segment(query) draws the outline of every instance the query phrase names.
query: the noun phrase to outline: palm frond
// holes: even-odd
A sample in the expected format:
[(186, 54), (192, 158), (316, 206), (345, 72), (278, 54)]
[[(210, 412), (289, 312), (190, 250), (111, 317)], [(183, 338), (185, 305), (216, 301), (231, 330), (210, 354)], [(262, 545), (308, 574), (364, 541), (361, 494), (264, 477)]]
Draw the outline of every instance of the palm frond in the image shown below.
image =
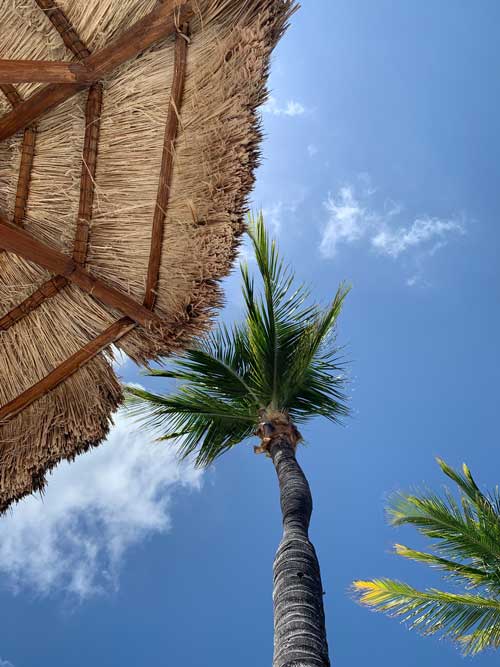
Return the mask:
[[(459, 500), (447, 488), (442, 496), (430, 491), (411, 494), (399, 493), (392, 498), (388, 510), (390, 522), (394, 525), (413, 525), (421, 534), (432, 539), (433, 554), (415, 550), (401, 545), (394, 546), (398, 555), (437, 568), (466, 588), (465, 594), (447, 593), (434, 589), (419, 591), (406, 584), (388, 579), (379, 579), (367, 582), (356, 582), (354, 586), (361, 603), (394, 616), (400, 616), (425, 634), (438, 632), (459, 642), (466, 653), (476, 653), (488, 647), (500, 647), (500, 517), (497, 491), (489, 497), (482, 493), (467, 466), (463, 466), (461, 474), (438, 459), (441, 470), (458, 486)], [(470, 589), (475, 589), (478, 594), (469, 594)]]
[(248, 232), (252, 243), (262, 283), (262, 294), (256, 290), (254, 278), (250, 276), (248, 264), (242, 263), (243, 294), (247, 310), (246, 329), (251, 359), (250, 371), (254, 382), (258, 386), (267, 405), (276, 410), (282, 407), (281, 393), (282, 379), (285, 372), (294, 356), (304, 328), (318, 311), (318, 306), (308, 303), (309, 291), (302, 285), (294, 287), (294, 273), (279, 256), (276, 242), (270, 239), (264, 224), (262, 214), (256, 219), (251, 219)]
[(159, 440), (170, 440), (179, 437), (178, 452), (181, 458), (189, 457), (196, 451), (195, 464), (201, 467), (208, 465), (228, 449), (250, 436), (254, 430), (255, 420), (253, 414), (245, 410), (242, 406), (219, 400), (193, 387), (183, 387), (179, 393), (173, 396), (163, 396), (133, 387), (126, 387), (126, 408), (131, 416), (136, 418), (147, 429), (157, 434)]
[(420, 591), (404, 583), (388, 579), (378, 579), (373, 581), (358, 581), (354, 583), (354, 589), (361, 603), (378, 611), (383, 611), (394, 617), (401, 617), (403, 621), (410, 621), (410, 627), (426, 635), (438, 633), (461, 642), (465, 652), (473, 651), (474, 643), (465, 638), (476, 631), (500, 632), (500, 602), (489, 598), (473, 595), (448, 593), (435, 589)]
[(171, 396), (162, 396), (131, 387), (126, 389), (128, 411), (168, 441), (178, 437), (180, 456), (189, 456), (196, 452), (197, 465), (207, 465), (226, 450), (250, 436), (259, 422), (263, 410), (286, 413), (296, 422), (303, 422), (317, 414), (336, 421), (348, 414), (347, 400), (344, 393), (346, 382), (344, 368), (335, 345), (335, 327), (349, 289), (342, 285), (329, 308), (323, 309), (309, 299), (309, 292), (304, 286), (295, 284), (294, 272), (281, 259), (275, 242), (271, 240), (264, 226), (263, 217), (250, 220), (249, 235), (252, 242), (260, 278), (258, 286), (246, 263), (241, 266), (242, 284), (246, 313), (243, 323), (229, 327), (221, 324), (215, 332), (198, 341), (196, 345), (171, 361), (166, 368), (149, 371), (149, 375), (175, 381), (176, 388)]
[(419, 496), (411, 494), (397, 493), (391, 500), (388, 512), (392, 524), (397, 526), (407, 524), (413, 525), (425, 536), (436, 540), (435, 548), (444, 555), (454, 558), (477, 559), (491, 561), (500, 558), (500, 526), (498, 518), (493, 522), (477, 515), (477, 509), (464, 501), (460, 507), (449, 493), (441, 497), (429, 491)]
[(299, 421), (305, 420), (316, 413), (337, 420), (349, 413), (345, 392), (345, 370), (338, 358), (338, 350), (334, 344), (334, 330), (349, 288), (341, 285), (330, 307), (323, 310), (318, 305), (309, 303), (309, 291), (302, 285), (294, 287), (295, 277), (293, 271), (280, 260), (275, 242), (270, 240), (262, 220), (261, 216), (251, 222), (249, 231), (263, 284), (263, 297), (257, 294), (254, 281), (249, 274), (248, 265), (242, 266), (244, 296), (247, 307), (247, 329), (254, 373), (262, 382), (261, 391), (271, 409), (287, 410), (291, 416)]
[(488, 627), (483, 629), (478, 629), (471, 633), (462, 637), (458, 637), (458, 641), (460, 644), (465, 655), (474, 655), (488, 648), (497, 649), (500, 647), (500, 625), (493, 624)]
[(490, 573), (486, 570), (479, 567), (472, 567), (453, 560), (446, 559), (433, 554), (414, 550), (400, 544), (395, 544), (395, 550), (396, 554), (405, 558), (428, 565), (444, 572), (450, 577), (460, 581), (470, 587), (476, 587), (487, 586), (491, 583)]

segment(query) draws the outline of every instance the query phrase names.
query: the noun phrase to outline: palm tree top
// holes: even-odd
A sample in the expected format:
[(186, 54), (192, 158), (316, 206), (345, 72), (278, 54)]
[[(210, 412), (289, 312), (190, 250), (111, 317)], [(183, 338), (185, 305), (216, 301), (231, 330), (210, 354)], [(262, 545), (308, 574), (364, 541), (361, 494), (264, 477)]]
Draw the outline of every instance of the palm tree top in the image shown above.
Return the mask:
[(149, 370), (148, 375), (173, 379), (179, 384), (176, 392), (170, 395), (161, 395), (133, 387), (126, 387), (128, 410), (146, 426), (162, 434), (161, 439), (178, 439), (179, 454), (184, 457), (194, 454), (197, 465), (206, 467), (224, 452), (253, 434), (263, 415), (286, 415), (293, 423), (301, 424), (318, 414), (336, 422), (349, 414), (345, 390), (346, 380), (336, 341), (336, 324), (349, 288), (342, 283), (330, 305), (325, 308), (311, 302), (309, 292), (302, 284), (296, 285), (294, 271), (281, 260), (275, 240), (270, 239), (260, 214), (256, 219), (251, 218), (248, 231), (261, 280), (258, 286), (246, 262), (241, 264), (242, 286), (245, 308), (244, 322), (230, 326), (220, 324), (216, 331), (199, 340), (197, 344), (172, 360), (167, 370)]
[(388, 508), (389, 521), (394, 525), (414, 525), (422, 535), (431, 539), (434, 553), (420, 552), (398, 544), (394, 548), (398, 555), (426, 564), (441, 571), (463, 589), (456, 592), (444, 592), (433, 588), (421, 591), (399, 581), (388, 579), (354, 582), (354, 588), (357, 596), (362, 604), (410, 622), (411, 626), (425, 634), (439, 633), (458, 642), (466, 654), (475, 654), (488, 647), (500, 648), (500, 493), (497, 487), (491, 494), (484, 494), (477, 485), (468, 467), (464, 464), (461, 472), (457, 472), (439, 458), (438, 463), (445, 475), (455, 483), (460, 496), (459, 502), (447, 488), (442, 496), (427, 490), (411, 494), (399, 493), (393, 497)]

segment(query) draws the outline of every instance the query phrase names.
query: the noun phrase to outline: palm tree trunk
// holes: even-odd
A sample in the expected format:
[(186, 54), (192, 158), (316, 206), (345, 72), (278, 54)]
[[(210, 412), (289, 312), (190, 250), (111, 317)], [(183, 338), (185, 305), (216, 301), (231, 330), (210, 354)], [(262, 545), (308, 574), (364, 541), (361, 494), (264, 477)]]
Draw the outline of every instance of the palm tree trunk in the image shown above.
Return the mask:
[(276, 469), (279, 482), (284, 531), (274, 562), (273, 600), (274, 604), (274, 652), (273, 667), (330, 667), (326, 634), (322, 584), (319, 565), (315, 550), (309, 539), (308, 532), (313, 505), (309, 484), (296, 459), (294, 447), (286, 434), (272, 438), (268, 449)]

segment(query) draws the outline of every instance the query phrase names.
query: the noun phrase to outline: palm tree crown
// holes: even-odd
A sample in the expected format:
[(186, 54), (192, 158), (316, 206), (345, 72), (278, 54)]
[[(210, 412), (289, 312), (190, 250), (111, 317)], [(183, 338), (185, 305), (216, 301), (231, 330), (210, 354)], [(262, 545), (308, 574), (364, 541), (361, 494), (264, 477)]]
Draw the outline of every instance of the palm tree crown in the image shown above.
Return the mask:
[(417, 495), (397, 494), (388, 508), (389, 518), (393, 525), (409, 524), (415, 526), (421, 534), (432, 539), (435, 554), (416, 551), (401, 545), (394, 546), (398, 555), (435, 567), (464, 587), (465, 592), (449, 593), (434, 589), (419, 591), (404, 583), (388, 579), (355, 582), (354, 586), (362, 604), (409, 621), (413, 627), (425, 634), (440, 633), (458, 642), (466, 654), (475, 654), (488, 647), (496, 648), (500, 647), (500, 494), (498, 488), (490, 495), (482, 494), (465, 463), (460, 474), (438, 459), (439, 464), (446, 475), (455, 482), (460, 493), (460, 503), (447, 489), (443, 497), (428, 491)]
[(341, 284), (330, 306), (325, 309), (310, 303), (308, 290), (303, 285), (295, 286), (294, 272), (280, 259), (275, 242), (270, 240), (261, 215), (250, 222), (249, 233), (262, 283), (258, 290), (247, 264), (242, 264), (243, 293), (246, 313), (243, 323), (229, 327), (221, 324), (216, 331), (174, 360), (168, 370), (151, 370), (147, 374), (173, 379), (179, 382), (179, 387), (174, 395), (164, 396), (133, 387), (126, 387), (129, 411), (147, 426), (162, 433), (162, 439), (177, 439), (180, 456), (185, 457), (195, 453), (196, 465), (207, 466), (224, 452), (253, 434), (264, 413), (285, 415), (298, 425), (318, 414), (336, 422), (349, 413), (344, 393), (345, 379), (335, 343), (335, 326), (349, 288)]

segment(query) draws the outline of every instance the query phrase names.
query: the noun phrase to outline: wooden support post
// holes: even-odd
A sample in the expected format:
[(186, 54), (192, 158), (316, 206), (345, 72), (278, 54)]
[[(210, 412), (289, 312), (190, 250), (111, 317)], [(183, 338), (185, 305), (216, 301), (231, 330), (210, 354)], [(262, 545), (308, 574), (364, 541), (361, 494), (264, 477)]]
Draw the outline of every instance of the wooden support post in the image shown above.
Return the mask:
[(7, 404), (0, 408), (0, 422), (4, 422), (14, 417), (38, 399), (54, 389), (93, 359), (110, 345), (116, 342), (135, 327), (136, 323), (128, 318), (123, 318), (113, 324), (101, 334), (51, 372), (44, 378)]
[(100, 300), (107, 306), (117, 310), (128, 316), (139, 324), (146, 327), (163, 325), (161, 319), (146, 308), (127, 295), (101, 281), (82, 268), (70, 257), (37, 240), (24, 230), (10, 223), (0, 215), (0, 247), (46, 269), (52, 273), (66, 278), (85, 292)]
[(54, 83), (78, 83), (89, 84), (96, 80), (96, 76), (90, 72), (84, 64), (80, 63), (45, 61), (19, 60), (8, 60), (0, 59), (0, 84), (10, 84), (27, 82)]
[[(178, 5), (178, 0), (168, 0), (157, 7), (123, 34), (110, 45), (86, 58), (84, 63), (97, 80), (109, 75), (115, 68), (136, 56), (162, 39), (174, 33), (178, 25), (185, 23), (194, 13), (188, 4)], [(38, 118), (87, 87), (84, 83), (49, 85), (16, 107), (16, 109), (0, 118), (0, 141), (4, 140), (32, 123)]]
[(90, 55), (90, 51), (78, 35), (64, 12), (57, 4), (55, 0), (35, 0), (38, 5), (44, 12), (59, 33), (66, 47), (77, 57), (82, 60)]
[(164, 225), (170, 197), (170, 191), (174, 168), (175, 146), (179, 128), (179, 119), (183, 96), (186, 74), (188, 42), (188, 28), (186, 24), (178, 34), (176, 40), (173, 81), (165, 131), (161, 169), (156, 203), (153, 220), (151, 244), (144, 304), (149, 310), (154, 308), (158, 283), (164, 232)]

